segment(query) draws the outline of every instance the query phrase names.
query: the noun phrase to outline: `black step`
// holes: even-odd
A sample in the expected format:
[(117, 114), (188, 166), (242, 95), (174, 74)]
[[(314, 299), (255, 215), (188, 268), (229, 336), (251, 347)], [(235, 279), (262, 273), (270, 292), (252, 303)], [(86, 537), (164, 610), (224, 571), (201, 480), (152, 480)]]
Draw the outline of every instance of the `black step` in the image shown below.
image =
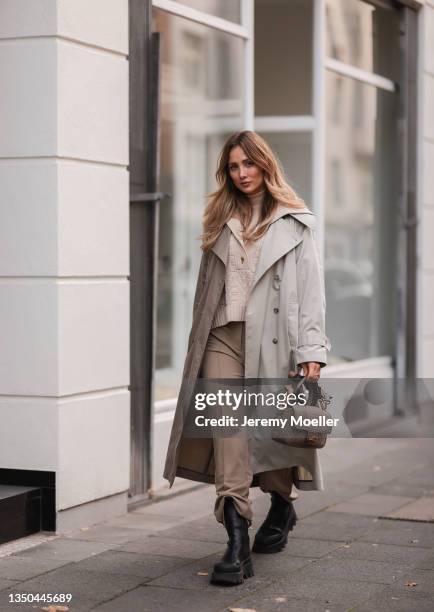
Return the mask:
[(26, 536), (41, 531), (41, 515), (42, 489), (35, 487), (30, 487), (6, 485), (0, 485), (0, 544)]

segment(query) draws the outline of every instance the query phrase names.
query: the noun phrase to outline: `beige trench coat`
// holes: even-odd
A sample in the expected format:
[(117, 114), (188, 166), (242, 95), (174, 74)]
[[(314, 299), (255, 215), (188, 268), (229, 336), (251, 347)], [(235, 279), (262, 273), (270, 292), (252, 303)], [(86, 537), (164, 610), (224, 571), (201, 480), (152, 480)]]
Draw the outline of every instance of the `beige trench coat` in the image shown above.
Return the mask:
[[(325, 334), (325, 302), (323, 272), (314, 236), (315, 216), (306, 209), (302, 212), (279, 205), (274, 220), (269, 227), (263, 242), (246, 309), (245, 362), (245, 378), (287, 378), (289, 371), (302, 362), (313, 361), (326, 365), (330, 343)], [(226, 224), (213, 248), (202, 254), (193, 307), (193, 319), (180, 389), (165, 463), (164, 476), (172, 486), (176, 476), (214, 484), (213, 439), (183, 437), (183, 428), (194, 389), (194, 383), (200, 375), (201, 364), (215, 311), (224, 287), (230, 235), (230, 229)], [(324, 489), (317, 449), (290, 447), (270, 440), (252, 441), (250, 448), (251, 463), (254, 476), (252, 486), (258, 486), (257, 474), (263, 471), (292, 467), (293, 480), (296, 487), (303, 490), (320, 490)]]

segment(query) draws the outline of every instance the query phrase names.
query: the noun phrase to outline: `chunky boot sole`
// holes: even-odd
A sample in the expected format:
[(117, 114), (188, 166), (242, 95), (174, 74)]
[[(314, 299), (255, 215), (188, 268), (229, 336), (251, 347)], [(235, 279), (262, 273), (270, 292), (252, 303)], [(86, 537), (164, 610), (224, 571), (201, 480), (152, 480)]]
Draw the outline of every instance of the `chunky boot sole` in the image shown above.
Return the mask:
[[(255, 539), (252, 549), (252, 552), (263, 554), (271, 554), (276, 553), (282, 551), (285, 547), (287, 543), (288, 539), (288, 534), (276, 542), (268, 545), (266, 544), (258, 544)], [(290, 524), (289, 531), (292, 531), (297, 521), (296, 517), (293, 522)]]
[(232, 585), (238, 585), (243, 583), (245, 578), (246, 579), (254, 576), (253, 567), (251, 559), (250, 558), (245, 561), (241, 563), (241, 570), (238, 572), (223, 572), (213, 571), (211, 578), (211, 583), (223, 584)]

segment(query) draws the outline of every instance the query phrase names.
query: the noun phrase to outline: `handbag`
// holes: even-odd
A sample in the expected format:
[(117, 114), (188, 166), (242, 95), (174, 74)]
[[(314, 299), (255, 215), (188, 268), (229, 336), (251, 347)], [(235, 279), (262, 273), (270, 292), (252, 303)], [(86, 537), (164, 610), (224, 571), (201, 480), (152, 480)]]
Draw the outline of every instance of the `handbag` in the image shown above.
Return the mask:
[(291, 435), (277, 436), (271, 438), (275, 441), (289, 446), (305, 448), (321, 448), (325, 446), (328, 434), (332, 432), (332, 426), (327, 424), (327, 419), (331, 419), (332, 415), (327, 411), (327, 407), (331, 400), (332, 396), (326, 394), (317, 381), (306, 381), (304, 377), (300, 377), (300, 381), (295, 391), (297, 392), (300, 387), (305, 388), (307, 400), (306, 405), (301, 405), (289, 406), (282, 412), (282, 416), (286, 416), (291, 424)]

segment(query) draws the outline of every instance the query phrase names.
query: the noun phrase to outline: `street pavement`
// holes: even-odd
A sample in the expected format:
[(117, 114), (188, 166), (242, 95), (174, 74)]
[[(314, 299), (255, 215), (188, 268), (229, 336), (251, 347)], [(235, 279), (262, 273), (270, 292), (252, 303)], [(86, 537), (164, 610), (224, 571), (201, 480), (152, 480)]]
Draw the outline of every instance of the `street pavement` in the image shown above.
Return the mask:
[[(299, 519), (283, 552), (271, 555), (253, 554), (254, 576), (235, 588), (209, 584), (212, 568), (224, 552), (227, 536), (223, 526), (217, 523), (213, 515), (214, 487), (198, 484), (187, 490), (184, 482), (124, 516), (62, 535), (43, 534), (0, 546), (0, 610), (17, 610), (141, 612), (226, 611), (232, 610), (330, 612), (340, 611), (363, 612), (432, 612), (434, 608), (434, 447), (432, 439), (330, 439), (320, 453), (326, 490), (319, 492), (300, 492), (295, 506)], [(251, 490), (255, 518), (250, 533), (251, 540), (268, 511), (269, 497), (256, 488)], [(72, 594), (70, 603), (12, 602), (19, 594)]]

